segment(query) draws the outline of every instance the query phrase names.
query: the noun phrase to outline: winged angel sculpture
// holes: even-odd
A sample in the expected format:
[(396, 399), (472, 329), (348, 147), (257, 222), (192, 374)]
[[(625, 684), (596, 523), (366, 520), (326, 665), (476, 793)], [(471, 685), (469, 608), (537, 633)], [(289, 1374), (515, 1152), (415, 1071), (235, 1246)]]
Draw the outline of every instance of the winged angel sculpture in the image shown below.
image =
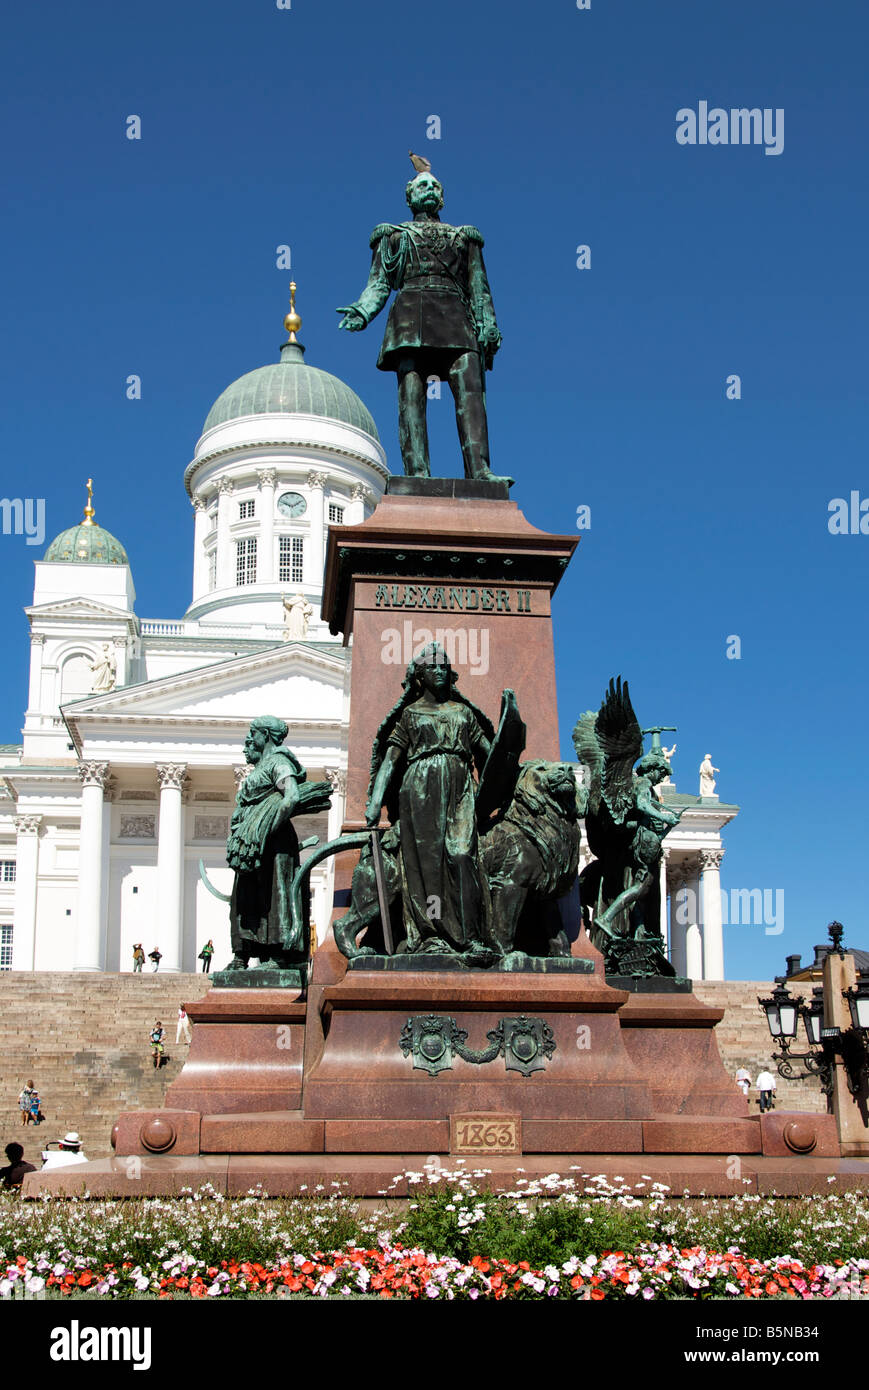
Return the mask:
[(596, 858), (580, 874), (580, 893), (584, 923), (592, 941), (604, 955), (607, 973), (631, 975), (675, 975), (666, 957), (660, 931), (660, 866), (663, 840), (683, 814), (664, 806), (654, 789), (671, 771), (660, 750), (643, 755), (642, 732), (630, 700), (628, 683), (612, 679), (599, 711), (585, 711), (574, 728), (573, 739), (578, 758), (586, 770), (587, 802), (585, 824), (589, 847)]

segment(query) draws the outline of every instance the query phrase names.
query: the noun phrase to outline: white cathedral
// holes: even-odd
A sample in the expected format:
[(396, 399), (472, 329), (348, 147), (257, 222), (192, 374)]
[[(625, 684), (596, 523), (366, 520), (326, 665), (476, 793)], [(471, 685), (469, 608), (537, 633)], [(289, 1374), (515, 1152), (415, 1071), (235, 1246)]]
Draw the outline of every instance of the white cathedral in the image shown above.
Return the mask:
[[(228, 906), (208, 886), (228, 895), (233, 883), (224, 848), (237, 787), (246, 772), (241, 747), (251, 718), (268, 712), (288, 721), (288, 741), (314, 780), (329, 779), (334, 789), (330, 813), (296, 822), (300, 838), (338, 836), (344, 810), (351, 649), (332, 636), (319, 616), (328, 525), (362, 523), (376, 507), (390, 473), (374, 420), (360, 398), (338, 378), (305, 362), (293, 305), (279, 361), (247, 373), (227, 387), (211, 407), (183, 480), (194, 510), (193, 600), (180, 620), (137, 617), (133, 579), (125, 549), (96, 521), (90, 487), (82, 521), (57, 536), (35, 566), (28, 701), (21, 744), (0, 748), (0, 970), (130, 971), (135, 943), (162, 952), (161, 971), (193, 971), (204, 943), (213, 939), (217, 968), (230, 956)], [(687, 809), (667, 841), (662, 877), (673, 897), (662, 896), (662, 926), (676, 971), (694, 978), (724, 979), (719, 879), (722, 828), (738, 811), (712, 797), (683, 796), (669, 786), (666, 799)], [(332, 859), (312, 873), (312, 917), (321, 941), (332, 917)]]

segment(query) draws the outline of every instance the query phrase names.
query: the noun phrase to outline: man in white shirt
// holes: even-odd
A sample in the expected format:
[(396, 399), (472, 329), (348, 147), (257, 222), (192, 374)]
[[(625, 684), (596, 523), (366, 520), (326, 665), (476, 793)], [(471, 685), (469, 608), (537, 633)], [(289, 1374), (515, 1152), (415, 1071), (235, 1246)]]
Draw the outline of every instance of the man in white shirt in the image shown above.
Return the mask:
[(751, 1078), (750, 1073), (747, 1068), (743, 1066), (737, 1071), (735, 1079), (743, 1094), (747, 1099), (751, 1084)]
[(769, 1070), (764, 1069), (759, 1073), (756, 1083), (760, 1098), (760, 1113), (773, 1109), (774, 1096), (776, 1088), (775, 1078)]
[(85, 1163), (88, 1161), (82, 1151), (80, 1137), (77, 1132), (68, 1132), (59, 1143), (58, 1151), (47, 1150), (42, 1152), (43, 1164), (42, 1171)]

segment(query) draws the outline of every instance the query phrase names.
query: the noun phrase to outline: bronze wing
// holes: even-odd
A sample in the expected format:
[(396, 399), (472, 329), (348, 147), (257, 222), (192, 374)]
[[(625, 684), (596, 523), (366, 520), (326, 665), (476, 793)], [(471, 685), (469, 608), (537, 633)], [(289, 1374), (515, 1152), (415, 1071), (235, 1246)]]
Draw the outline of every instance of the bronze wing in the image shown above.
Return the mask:
[(526, 727), (520, 716), (514, 691), (506, 688), (502, 693), (502, 700), (499, 726), (480, 778), (476, 796), (477, 825), (484, 829), (495, 810), (505, 810), (512, 798), (520, 767), (520, 759), (526, 743)]
[(633, 767), (643, 753), (642, 733), (630, 700), (628, 684), (618, 677), (610, 681), (609, 687), (595, 722), (595, 731), (602, 750), (604, 760), (601, 795), (615, 823), (623, 824), (627, 814), (633, 805)]

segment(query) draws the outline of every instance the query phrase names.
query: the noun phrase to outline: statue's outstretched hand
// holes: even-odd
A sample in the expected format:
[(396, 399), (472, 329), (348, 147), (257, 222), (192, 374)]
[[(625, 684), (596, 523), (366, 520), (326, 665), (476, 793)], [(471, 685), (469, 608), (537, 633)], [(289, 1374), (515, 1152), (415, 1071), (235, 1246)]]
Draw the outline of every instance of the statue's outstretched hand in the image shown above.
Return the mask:
[(350, 331), (362, 331), (367, 325), (366, 320), (360, 311), (353, 305), (348, 306), (341, 306), (335, 311), (344, 315), (339, 324), (339, 329), (344, 329)]

